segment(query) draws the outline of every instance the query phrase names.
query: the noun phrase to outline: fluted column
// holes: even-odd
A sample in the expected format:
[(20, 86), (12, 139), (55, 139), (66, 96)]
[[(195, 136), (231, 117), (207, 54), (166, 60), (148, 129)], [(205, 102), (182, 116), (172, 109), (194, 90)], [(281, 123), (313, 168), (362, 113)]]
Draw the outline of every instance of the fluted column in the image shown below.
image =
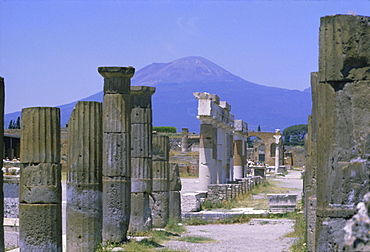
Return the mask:
[(20, 191), (20, 198), (19, 215), (20, 227), (19, 242), (21, 251), (62, 251), (62, 226), (61, 203), (61, 186), (60, 143), (60, 108), (40, 107), (28, 108), (22, 110), (21, 150)]
[(154, 228), (161, 228), (166, 226), (168, 222), (169, 214), (169, 149), (170, 151), (169, 143), (169, 139), (167, 136), (163, 136), (153, 135), (153, 140), (152, 144), (153, 156), (152, 158), (153, 162), (153, 173), (152, 196), (151, 202), (152, 218), (152, 224)]
[(181, 144), (182, 152), (184, 152), (184, 153), (188, 151), (188, 134), (189, 132), (188, 128), (182, 128), (182, 140)]
[(131, 131), (131, 127), (130, 80), (134, 74), (135, 69), (131, 67), (99, 67), (98, 71), (104, 78), (103, 128), (103, 171), (102, 175), (103, 185), (103, 241), (110, 243), (119, 243), (127, 240), (127, 231), (129, 226), (131, 193)]
[(177, 163), (170, 163), (169, 172), (169, 219), (176, 220), (174, 221), (180, 222), (181, 220), (181, 197), (180, 192), (182, 187), (181, 182), (179, 170), (179, 167)]
[(68, 123), (68, 161), (67, 166), (68, 170), (67, 189), (67, 205), (66, 209), (67, 227), (66, 233), (67, 239), (67, 251), (71, 251), (75, 252), (96, 251), (97, 247), (102, 241), (102, 140), (102, 104), (98, 102), (93, 102), (79, 101), (74, 109)]
[(149, 231), (152, 226), (151, 210), (150, 209), (149, 196), (152, 191), (152, 114), (151, 97), (155, 91), (155, 87), (139, 86), (131, 86), (131, 121), (132, 131), (131, 142), (132, 146), (131, 151), (131, 203), (130, 232), (140, 232)]

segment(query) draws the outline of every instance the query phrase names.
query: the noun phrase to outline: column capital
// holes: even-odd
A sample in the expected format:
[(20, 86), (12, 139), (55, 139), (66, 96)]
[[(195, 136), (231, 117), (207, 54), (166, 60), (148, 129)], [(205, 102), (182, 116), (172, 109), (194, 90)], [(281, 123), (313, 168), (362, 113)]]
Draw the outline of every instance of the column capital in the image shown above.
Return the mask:
[(116, 77), (121, 78), (132, 78), (135, 72), (135, 68), (130, 66), (128, 67), (98, 67), (98, 72), (105, 78), (112, 78)]

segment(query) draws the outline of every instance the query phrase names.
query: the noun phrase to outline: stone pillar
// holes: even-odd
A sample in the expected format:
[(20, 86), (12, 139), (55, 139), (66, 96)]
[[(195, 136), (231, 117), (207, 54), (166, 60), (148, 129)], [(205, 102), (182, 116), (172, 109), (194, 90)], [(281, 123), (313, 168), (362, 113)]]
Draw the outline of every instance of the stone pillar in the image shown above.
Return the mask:
[(60, 153), (61, 149), (60, 134), (60, 108), (40, 107), (22, 109), (21, 146), (20, 194), (19, 199), (20, 203), (19, 216), (20, 227), (19, 238), (19, 242), (21, 251), (62, 251), (62, 224), (61, 201), (61, 176)]
[(139, 86), (131, 86), (131, 124), (132, 128), (131, 141), (132, 148), (131, 149), (131, 203), (130, 232), (143, 232), (150, 231), (152, 224), (151, 212), (150, 208), (149, 197), (152, 191), (152, 112), (151, 97), (155, 91), (155, 87)]
[(181, 197), (180, 192), (182, 187), (181, 182), (179, 170), (179, 167), (177, 163), (170, 163), (169, 178), (169, 219), (172, 220), (179, 222), (181, 221)]
[(214, 131), (213, 126), (210, 121), (203, 121), (200, 126), (200, 137), (199, 160), (199, 181), (201, 190), (207, 190), (209, 184), (215, 183), (216, 169), (215, 165), (215, 161), (213, 158), (213, 135)]
[(235, 120), (234, 123), (234, 150), (233, 154), (234, 166), (233, 165), (234, 173), (234, 178), (243, 178), (245, 173), (244, 169), (246, 164), (246, 150), (245, 145), (247, 137), (248, 132), (248, 128), (247, 123), (241, 120)]
[[(4, 125), (4, 101), (5, 97), (4, 92), (4, 80), (1, 76), (0, 79), (0, 125)], [(4, 202), (3, 183), (3, 174), (4, 173), (0, 172), (0, 223), (3, 223), (4, 209)], [(0, 251), (4, 251), (4, 232), (3, 225), (0, 225)], [(4, 126), (0, 127), (0, 153), (4, 153), (4, 144), (3, 140), (4, 132)], [(2, 168), (3, 166), (3, 160), (4, 159), (0, 158), (0, 164)]]
[(169, 153), (170, 149), (169, 144), (169, 138), (166, 136), (153, 135), (152, 149), (153, 153), (152, 159), (153, 161), (153, 172), (152, 195), (151, 201), (152, 219), (152, 224), (154, 228), (162, 228), (166, 226), (168, 222), (169, 216)]
[(182, 128), (182, 143), (181, 141), (182, 152), (184, 153), (188, 151), (188, 129), (186, 128)]
[(66, 231), (67, 251), (95, 251), (97, 247), (102, 241), (102, 146), (102, 103), (81, 101), (76, 104), (68, 123), (68, 158), (67, 167), (68, 171), (67, 186), (66, 225)]
[(347, 15), (335, 15), (321, 18), (319, 50), (319, 83), (312, 99), (318, 103), (312, 107), (317, 109), (317, 116), (312, 115), (312, 132), (316, 132), (316, 139), (315, 150), (317, 161), (317, 186), (316, 193), (317, 203), (316, 210), (315, 251), (342, 251), (344, 243), (344, 229), (345, 223), (355, 212), (356, 206), (369, 190), (370, 165), (369, 161), (370, 153), (370, 106), (369, 102), (370, 92), (370, 24), (370, 17)]
[(99, 67), (98, 71), (104, 78), (103, 128), (103, 170), (102, 174), (103, 186), (103, 241), (110, 243), (120, 243), (127, 240), (127, 231), (129, 226), (131, 199), (131, 125), (130, 80), (134, 74), (135, 69), (131, 67)]
[(279, 173), (278, 172), (278, 169), (280, 165), (280, 142), (281, 136), (280, 129), (276, 129), (276, 134), (274, 136), (276, 145), (275, 150), (275, 174)]

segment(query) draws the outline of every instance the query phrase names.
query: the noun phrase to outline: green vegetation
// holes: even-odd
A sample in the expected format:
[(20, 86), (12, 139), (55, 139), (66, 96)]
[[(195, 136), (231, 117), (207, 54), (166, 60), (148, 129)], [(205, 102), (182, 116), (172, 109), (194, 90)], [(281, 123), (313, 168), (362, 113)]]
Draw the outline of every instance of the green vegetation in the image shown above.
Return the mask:
[(308, 131), (308, 125), (306, 124), (301, 124), (299, 125), (294, 125), (284, 129), (283, 133), (284, 145), (297, 146), (303, 146), (304, 144), (304, 137), (305, 135)]
[(197, 236), (185, 236), (183, 237), (182, 237), (177, 240), (182, 241), (183, 241), (191, 243), (206, 243), (217, 242), (216, 240), (209, 238)]
[(154, 126), (153, 125), (152, 130), (160, 133), (176, 133), (177, 131), (176, 127), (166, 126)]
[(305, 252), (307, 251), (306, 244), (306, 225), (304, 215), (303, 213), (297, 213), (294, 219), (295, 219), (294, 231), (284, 236), (287, 237), (297, 237), (297, 239), (293, 245), (291, 247), (291, 251), (294, 252)]
[(11, 120), (9, 124), (8, 129), (20, 129), (21, 127), (20, 117), (18, 117), (16, 121)]

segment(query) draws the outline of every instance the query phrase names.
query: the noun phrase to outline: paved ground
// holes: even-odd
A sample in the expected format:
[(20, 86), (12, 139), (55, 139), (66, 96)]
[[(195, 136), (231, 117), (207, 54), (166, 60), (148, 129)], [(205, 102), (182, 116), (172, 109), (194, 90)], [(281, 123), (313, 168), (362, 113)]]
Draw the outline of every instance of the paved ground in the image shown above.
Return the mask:
[[(215, 224), (196, 226), (187, 226), (187, 233), (182, 236), (200, 236), (214, 239), (216, 242), (202, 244), (174, 241), (167, 242), (164, 246), (174, 249), (182, 249), (193, 252), (206, 252), (211, 251), (226, 252), (249, 251), (253, 252), (264, 251), (274, 252), (289, 251), (289, 248), (294, 241), (294, 238), (288, 238), (283, 236), (293, 231), (294, 221), (287, 219), (253, 219), (250, 223), (240, 224), (231, 224), (225, 225)], [(269, 178), (279, 182), (278, 186), (282, 187), (291, 188), (288, 193), (297, 193), (300, 200), (301, 197), (303, 184), (300, 171), (292, 170), (284, 177)], [(188, 178), (182, 180), (183, 188), (182, 192), (193, 192), (197, 190), (199, 184), (198, 179)]]

